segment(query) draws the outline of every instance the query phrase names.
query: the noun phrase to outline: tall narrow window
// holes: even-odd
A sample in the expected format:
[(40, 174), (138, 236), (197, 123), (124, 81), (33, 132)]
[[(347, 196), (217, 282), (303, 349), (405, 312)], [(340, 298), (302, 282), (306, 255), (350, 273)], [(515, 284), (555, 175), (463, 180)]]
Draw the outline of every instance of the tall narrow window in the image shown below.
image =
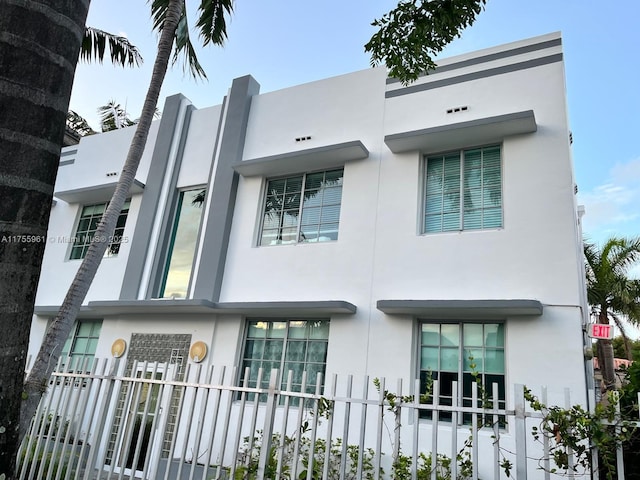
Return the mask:
[[(70, 260), (81, 259), (85, 256), (90, 244), (94, 241), (95, 233), (99, 223), (107, 207), (108, 203), (101, 203), (83, 207), (76, 231), (74, 237), (74, 243), (71, 250), (70, 256)], [(113, 256), (118, 254), (123, 239), (123, 235), (131, 201), (127, 200), (124, 205), (118, 218), (113, 236), (109, 239), (110, 241), (108, 248), (106, 249), (105, 256)]]
[(343, 168), (334, 170), (269, 180), (267, 186), (267, 192), (264, 209), (260, 245), (268, 245), (287, 244), (299, 242), (321, 242), (337, 240), (339, 223), (342, 190)]
[(502, 227), (502, 191), (500, 146), (491, 146), (426, 157), (426, 169), (424, 217), (424, 233), (497, 228)]
[(160, 298), (187, 298), (191, 278), (193, 263), (203, 209), (202, 207), (205, 193), (202, 187), (180, 193), (167, 256), (167, 260), (162, 285), (159, 293)]

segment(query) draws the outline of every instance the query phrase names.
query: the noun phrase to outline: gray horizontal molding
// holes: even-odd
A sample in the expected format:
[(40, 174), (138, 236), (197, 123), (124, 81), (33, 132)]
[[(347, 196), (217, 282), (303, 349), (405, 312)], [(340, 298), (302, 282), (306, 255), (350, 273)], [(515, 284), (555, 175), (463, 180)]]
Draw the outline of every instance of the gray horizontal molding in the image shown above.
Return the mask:
[(398, 89), (390, 90), (385, 93), (385, 98), (390, 98), (405, 95), (456, 84), (493, 76), (541, 66), (562, 61), (563, 57), (562, 53), (551, 55), (511, 64), (479, 71), (439, 80), (432, 81)]
[[(68, 203), (78, 203), (85, 204), (102, 202), (106, 202), (110, 200), (114, 192), (118, 182), (113, 182), (106, 184), (98, 185), (63, 191), (58, 191), (54, 192), (54, 195)], [(144, 184), (137, 180), (134, 181), (129, 192), (130, 195), (144, 192)]]
[[(59, 305), (36, 305), (34, 308), (34, 314), (38, 316), (45, 317), (54, 317), (58, 314), (60, 307)], [(78, 318), (101, 318), (101, 315), (96, 314), (90, 307), (86, 306), (81, 306), (80, 310), (78, 314)]]
[(77, 149), (69, 149), (71, 150), (66, 150), (61, 152), (60, 157), (62, 157), (74, 155), (77, 153)]
[(416, 151), (429, 152), (433, 153), (450, 149), (501, 141), (506, 137), (518, 134), (532, 133), (538, 130), (533, 110), (523, 111), (440, 126), (388, 135), (383, 139), (392, 152), (397, 153)]
[(59, 163), (59, 167), (75, 164), (75, 159), (69, 159), (67, 160), (60, 160)]
[(343, 300), (309, 301), (250, 302), (214, 302), (204, 299), (154, 299), (150, 300), (126, 300), (104, 301), (92, 301), (88, 303), (87, 311), (98, 317), (118, 315), (147, 314), (239, 314), (247, 316), (279, 317), (286, 316), (294, 316), (317, 317), (335, 314), (354, 314), (357, 309), (355, 305)]
[(276, 176), (342, 166), (347, 162), (368, 158), (369, 152), (360, 140), (355, 140), (337, 144), (323, 146), (243, 161), (233, 165), (234, 170), (244, 177), (259, 176)]
[(503, 319), (522, 316), (540, 316), (543, 312), (543, 306), (540, 301), (531, 299), (509, 299), (505, 300), (377, 300), (377, 309), (387, 314), (406, 315), (428, 319)]
[[(422, 77), (434, 74), (441, 73), (497, 60), (554, 47), (563, 45), (561, 38), (554, 39), (515, 48), (476, 57), (444, 65), (440, 65), (424, 74), (419, 75)], [(389, 77), (385, 83), (389, 84), (397, 83), (401, 81), (395, 78)]]

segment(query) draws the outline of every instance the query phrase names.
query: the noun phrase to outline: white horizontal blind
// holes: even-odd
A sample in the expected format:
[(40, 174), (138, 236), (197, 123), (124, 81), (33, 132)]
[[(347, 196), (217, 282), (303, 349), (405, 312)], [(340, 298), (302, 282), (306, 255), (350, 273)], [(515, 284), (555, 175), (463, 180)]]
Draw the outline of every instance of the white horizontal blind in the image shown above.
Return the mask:
[(426, 157), (425, 201), (424, 210), (424, 233), (478, 229), (497, 228), (502, 226), (501, 162), (500, 153), (500, 146), (492, 146)]

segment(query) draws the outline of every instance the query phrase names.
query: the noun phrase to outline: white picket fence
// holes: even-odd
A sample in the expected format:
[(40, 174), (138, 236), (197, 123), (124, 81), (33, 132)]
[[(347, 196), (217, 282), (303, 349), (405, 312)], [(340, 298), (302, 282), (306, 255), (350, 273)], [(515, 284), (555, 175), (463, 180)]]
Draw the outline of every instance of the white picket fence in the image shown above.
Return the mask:
[[(203, 479), (336, 479), (403, 479), (422, 480), (507, 478), (503, 462), (511, 462), (510, 479), (552, 478), (548, 438), (535, 443), (529, 431), (542, 416), (526, 409), (523, 386), (515, 386), (512, 409), (499, 408), (497, 385), (482, 398), (474, 383), (470, 406), (458, 405), (455, 383), (452, 397), (440, 396), (438, 382), (434, 381), (430, 404), (420, 403), (419, 395), (409, 396), (407, 391), (420, 392), (419, 382), (406, 389), (400, 380), (390, 385), (380, 378), (377, 389), (371, 377), (319, 378), (310, 380), (311, 390), (303, 376), (303, 393), (291, 391), (292, 371), (283, 383), (275, 371), (258, 373), (257, 385), (262, 385), (263, 374), (269, 378), (269, 388), (249, 388), (247, 381), (239, 387), (237, 370), (189, 364), (182, 373), (173, 364), (135, 363), (127, 370), (125, 362), (103, 360), (94, 362), (90, 373), (80, 373), (60, 369), (55, 373), (20, 452), (19, 479)], [(590, 471), (565, 474), (570, 478), (593, 478)], [(619, 461), (618, 478), (625, 478)]]

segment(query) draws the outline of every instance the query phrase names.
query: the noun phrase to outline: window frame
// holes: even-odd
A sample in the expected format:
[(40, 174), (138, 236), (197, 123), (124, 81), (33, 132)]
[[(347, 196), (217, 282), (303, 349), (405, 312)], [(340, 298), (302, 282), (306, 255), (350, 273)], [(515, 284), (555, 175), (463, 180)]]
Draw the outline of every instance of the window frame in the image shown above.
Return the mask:
[[(342, 214), (342, 195), (344, 187), (344, 166), (336, 166), (338, 167), (327, 168), (270, 177), (266, 177), (263, 186), (263, 193), (259, 211), (259, 222), (257, 231), (256, 246), (262, 247), (316, 243), (330, 243), (338, 241), (340, 224), (340, 218)], [(296, 226), (296, 241), (281, 241), (278, 243), (263, 243), (263, 238), (265, 230), (265, 218), (268, 212), (266, 210), (269, 195), (269, 184), (273, 181), (293, 179), (297, 177), (302, 177), (302, 181), (300, 189), (301, 198), (299, 203)], [(309, 176), (322, 173), (326, 176), (327, 173), (341, 171), (340, 182), (340, 195), (338, 203), (320, 203), (320, 210), (326, 206), (331, 206), (338, 205), (337, 222), (322, 222), (320, 218), (317, 224), (318, 230), (318, 235), (315, 240), (311, 239), (306, 241), (301, 239), (303, 224), (302, 224), (305, 207), (305, 200), (304, 195), (307, 185), (307, 181)], [(336, 224), (335, 239), (319, 240), (320, 236), (319, 233), (322, 225), (331, 225)], [(279, 227), (280, 235), (282, 238), (284, 226)], [(286, 210), (284, 206), (278, 212), (282, 212)], [(316, 208), (312, 207), (307, 206), (307, 208)]]
[[(77, 319), (74, 323), (72, 329), (63, 346), (60, 354), (61, 358), (68, 359), (68, 363), (64, 361), (63, 366), (67, 368), (77, 371), (84, 369), (89, 372), (93, 365), (95, 358), (95, 354), (102, 330), (103, 323), (103, 319)], [(87, 342), (83, 352), (74, 352), (78, 339), (86, 339)], [(79, 336), (82, 326), (87, 324), (91, 324), (90, 330), (88, 335)], [(90, 340), (95, 340), (95, 347), (92, 353), (89, 351), (92, 344)], [(96, 325), (97, 327), (97, 335), (96, 332)]]
[[(414, 353), (416, 351), (416, 373), (414, 377), (420, 382), (420, 394), (425, 393), (425, 380), (422, 375), (427, 371), (422, 365), (422, 347), (436, 347), (436, 345), (422, 343), (422, 324), (439, 325), (439, 333), (444, 325), (458, 325), (458, 342), (457, 346), (458, 352), (456, 380), (458, 384), (457, 401), (458, 406), (468, 407), (472, 406), (471, 392), (465, 397), (465, 375), (470, 375), (470, 372), (465, 370), (465, 357), (462, 353), (467, 350), (480, 348), (483, 352), (482, 363), (482, 369), (478, 372), (482, 380), (482, 385), (486, 385), (486, 379), (488, 375), (501, 377), (501, 382), (491, 382), (498, 383), (498, 393), (499, 397), (498, 404), (499, 409), (505, 409), (508, 395), (507, 388), (507, 321), (498, 319), (441, 319), (417, 318), (415, 323), (416, 329)], [(487, 348), (484, 329), (485, 325), (497, 325), (502, 327), (502, 347), (490, 346), (489, 350), (502, 351), (502, 373), (486, 372), (485, 365), (486, 356), (484, 353)], [(481, 325), (483, 329), (482, 345), (464, 345), (464, 325)], [(438, 374), (431, 377), (433, 380), (437, 379), (441, 380), (442, 373), (453, 373), (447, 370), (441, 370), (441, 362), (440, 351), (442, 347), (440, 338), (438, 345), (438, 370), (430, 370), (430, 372)], [(450, 394), (443, 393), (443, 386), (440, 382), (439, 404), (444, 405), (453, 405), (453, 400)], [(468, 425), (471, 420), (471, 414), (458, 414), (458, 425)], [(451, 422), (451, 414), (440, 412), (439, 421), (449, 423)], [(424, 419), (431, 419), (430, 411), (423, 411), (420, 417)], [(501, 429), (505, 427), (506, 419), (501, 417), (499, 421)], [(491, 385), (489, 384), (487, 393), (490, 399), (493, 394)], [(478, 390), (478, 402), (480, 407), (482, 398), (480, 390)], [(432, 403), (433, 395), (431, 395), (428, 403)], [(447, 386), (445, 392), (452, 388)]]
[[(471, 146), (439, 152), (425, 153), (422, 155), (421, 166), (421, 175), (422, 187), (420, 195), (420, 210), (419, 235), (428, 235), (450, 233), (491, 231), (504, 229), (504, 146), (502, 142)], [(500, 226), (482, 226), (478, 228), (465, 227), (465, 210), (464, 206), (465, 194), (465, 161), (464, 153), (475, 150), (483, 150), (493, 148), (499, 148), (499, 159), (500, 177), (499, 181), (500, 191)], [(428, 167), (429, 159), (435, 159), (435, 157), (446, 157), (454, 154), (458, 155), (460, 181), (459, 185), (458, 228), (454, 229), (444, 229), (429, 231), (427, 229), (427, 214), (428, 208), (427, 204), (428, 190)], [(442, 210), (438, 217), (444, 222), (443, 216), (445, 214), (443, 201)], [(482, 171), (482, 178), (484, 181), (484, 171)]]
[[(166, 248), (164, 251), (164, 260), (161, 264), (162, 268), (159, 270), (160, 276), (160, 280), (155, 289), (154, 298), (185, 299), (189, 299), (194, 280), (194, 268), (197, 257), (201, 239), (207, 195), (207, 185), (203, 186), (191, 186), (177, 190), (176, 201), (171, 218), (170, 227), (166, 241)], [(198, 207), (201, 209), (197, 227), (195, 240), (193, 246), (193, 252), (189, 280), (186, 286), (185, 297), (170, 296), (166, 296), (166, 291), (167, 283), (171, 270), (177, 233), (179, 228), (185, 224), (181, 221), (185, 218), (181, 216), (186, 194), (193, 192), (197, 192), (195, 196), (197, 196), (204, 191), (204, 202)]]
[[(239, 353), (239, 368), (237, 386), (244, 386), (246, 368), (252, 368), (246, 363), (253, 362), (258, 362), (258, 367), (263, 369), (260, 386), (257, 382), (257, 378), (252, 381), (251, 377), (252, 373), (250, 369), (247, 385), (250, 388), (267, 388), (270, 380), (271, 368), (265, 368), (265, 364), (277, 363), (278, 377), (277, 382), (280, 389), (286, 389), (289, 369), (285, 370), (287, 364), (292, 363), (302, 365), (302, 372), (308, 372), (308, 365), (322, 365), (322, 382), (321, 386), (323, 389), (326, 379), (326, 372), (331, 321), (329, 317), (307, 318), (284, 318), (280, 317), (274, 318), (261, 318), (255, 317), (245, 319), (243, 339)], [(294, 336), (290, 334), (293, 322), (304, 322), (308, 324), (316, 322), (320, 322), (325, 326), (326, 334), (325, 338), (313, 338), (310, 334), (309, 325), (305, 325), (305, 337)], [(288, 357), (290, 342), (302, 342), (306, 344), (304, 353), (305, 357), (303, 361), (295, 361)], [(276, 341), (281, 339), (282, 347), (279, 360), (265, 358), (266, 341)], [(324, 344), (324, 356), (322, 362), (309, 360), (309, 343)], [(260, 340), (264, 338), (265, 344), (262, 348), (260, 359), (248, 356), (248, 342)], [(269, 337), (269, 331), (272, 325), (278, 323), (286, 323), (283, 337)], [(250, 336), (251, 326), (260, 323), (267, 323), (267, 329), (262, 337)], [(307, 376), (305, 393), (315, 393), (316, 383), (316, 377), (312, 378)], [(294, 378), (292, 384), (292, 391), (300, 391), (301, 383)]]
[[(83, 260), (92, 241), (91, 241), (104, 214), (110, 203), (107, 201), (81, 205), (79, 209), (78, 216), (75, 222), (67, 257), (67, 261)], [(109, 243), (104, 253), (104, 257), (116, 257), (119, 253), (125, 238), (124, 233), (126, 228), (126, 224), (131, 207), (131, 198), (125, 200), (116, 222), (116, 227)], [(95, 229), (84, 229), (80, 232), (79, 228), (83, 219), (89, 220), (89, 228), (92, 220), (99, 217), (93, 214), (82, 215), (86, 208), (104, 206), (104, 208), (98, 219)], [(82, 254), (78, 257), (74, 257), (74, 251), (79, 247)], [(122, 226), (118, 226), (124, 214), (124, 220)], [(117, 246), (116, 251), (112, 253), (112, 249)], [(82, 234), (83, 241), (79, 242)]]

